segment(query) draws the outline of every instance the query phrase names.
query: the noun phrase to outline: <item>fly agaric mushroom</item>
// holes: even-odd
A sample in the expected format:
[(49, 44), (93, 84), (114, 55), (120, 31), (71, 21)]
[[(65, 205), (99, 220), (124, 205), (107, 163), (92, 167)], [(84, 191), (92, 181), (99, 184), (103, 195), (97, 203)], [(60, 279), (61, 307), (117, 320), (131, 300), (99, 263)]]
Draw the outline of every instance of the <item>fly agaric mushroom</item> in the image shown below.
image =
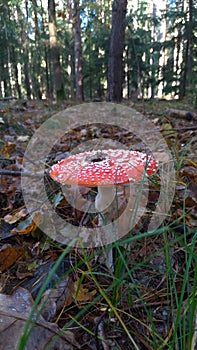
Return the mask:
[(145, 172), (148, 177), (153, 175), (158, 170), (158, 163), (152, 156), (148, 156), (144, 153), (136, 151), (122, 150), (117, 150), (109, 149), (109, 150), (85, 152), (76, 154), (65, 159), (52, 166), (50, 173), (52, 179), (64, 185), (71, 185), (87, 187), (98, 187), (98, 193), (95, 200), (95, 207), (98, 212), (104, 212), (113, 200), (115, 193), (114, 187), (127, 184), (134, 182), (140, 182), (143, 178)]
[[(52, 179), (62, 184), (87, 187), (98, 187), (98, 192), (95, 201), (95, 207), (97, 211), (104, 214), (106, 224), (109, 219), (107, 209), (114, 199), (116, 192), (115, 190), (116, 186), (122, 186), (134, 182), (139, 182), (143, 179), (144, 175), (151, 176), (158, 170), (158, 162), (151, 156), (141, 152), (119, 149), (121, 150), (108, 149), (108, 150), (85, 152), (70, 156), (54, 165), (52, 167), (50, 171), (50, 175)], [(109, 252), (107, 265), (111, 267), (113, 262), (112, 251)], [(99, 223), (100, 227), (104, 220), (100, 219)]]

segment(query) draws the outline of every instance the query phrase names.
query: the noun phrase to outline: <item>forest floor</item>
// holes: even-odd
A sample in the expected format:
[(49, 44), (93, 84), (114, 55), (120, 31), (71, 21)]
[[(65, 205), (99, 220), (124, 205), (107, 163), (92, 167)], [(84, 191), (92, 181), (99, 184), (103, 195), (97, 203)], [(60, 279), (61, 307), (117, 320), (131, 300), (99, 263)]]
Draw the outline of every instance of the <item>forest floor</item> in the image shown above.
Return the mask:
[[(23, 157), (30, 138), (40, 126), (54, 114), (75, 105), (68, 101), (55, 105), (45, 101), (27, 101), (8, 100), (0, 102), (0, 258), (1, 277), (0, 282), (0, 349), (39, 349), (126, 350), (165, 350), (169, 349), (184, 350), (197, 349), (197, 303), (196, 299), (197, 271), (197, 156), (196, 152), (197, 136), (197, 114), (187, 102), (171, 101), (124, 101), (123, 105), (135, 109), (151, 121), (164, 137), (173, 157), (176, 174), (175, 181), (175, 192), (170, 210), (161, 226), (153, 233), (146, 232), (147, 214), (143, 216), (127, 238), (127, 242), (132, 241), (132, 248), (128, 249), (122, 243), (113, 245), (114, 261), (114, 272), (110, 271), (103, 265), (98, 262), (99, 251), (69, 248), (45, 235), (39, 228), (43, 213), (35, 219), (34, 214), (30, 215), (24, 203), (22, 190), (20, 173), (23, 169)], [(83, 126), (71, 130), (51, 151), (46, 161), (46, 168), (68, 155), (74, 147), (92, 138), (103, 137), (123, 143), (131, 149), (144, 151), (144, 146), (140, 140), (121, 128), (98, 125)], [(60, 190), (46, 174), (45, 181), (46, 191), (57, 213), (65, 220), (78, 227), (96, 227), (98, 218), (73, 209), (62, 195)], [(149, 206), (153, 213), (158, 199), (160, 185), (156, 182), (150, 185)], [(169, 112), (173, 109), (183, 111), (177, 114)], [(87, 197), (90, 188), (82, 194)], [(98, 105), (95, 101), (95, 112)]]

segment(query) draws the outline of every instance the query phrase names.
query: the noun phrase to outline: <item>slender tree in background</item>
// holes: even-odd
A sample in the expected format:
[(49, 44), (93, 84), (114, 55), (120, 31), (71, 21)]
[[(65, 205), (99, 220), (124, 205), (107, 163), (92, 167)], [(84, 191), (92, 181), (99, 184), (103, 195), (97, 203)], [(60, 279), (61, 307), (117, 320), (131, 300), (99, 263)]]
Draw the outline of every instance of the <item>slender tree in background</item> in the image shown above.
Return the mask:
[(73, 4), (73, 0), (66, 0), (66, 5), (68, 16), (68, 30), (70, 38), (70, 43), (68, 59), (68, 64), (69, 84), (70, 88), (69, 93), (69, 95), (71, 99), (75, 99), (76, 94), (75, 93), (75, 72), (74, 45), (74, 31), (73, 10), (74, 5)]
[(84, 97), (83, 96), (83, 83), (82, 62), (82, 54), (81, 33), (81, 24), (80, 13), (79, 0), (74, 0), (74, 48), (75, 68), (75, 79), (76, 95), (76, 99), (79, 101), (83, 101)]
[(53, 66), (53, 74), (54, 86), (53, 91), (57, 100), (64, 98), (64, 88), (61, 70), (60, 60), (59, 53), (58, 40), (57, 36), (56, 19), (55, 3), (54, 0), (48, 0), (48, 5), (49, 25), (49, 39), (51, 51), (51, 55)]
[(192, 74), (193, 70), (193, 41), (194, 40), (193, 35), (194, 26), (193, 11), (193, 0), (189, 0), (188, 7), (188, 13), (185, 28), (185, 35), (184, 35), (186, 43), (185, 48), (183, 55), (183, 59), (184, 63), (183, 67), (183, 74), (182, 81), (179, 98), (181, 99), (185, 97), (186, 93), (186, 88), (192, 89), (193, 83), (193, 78)]
[(112, 13), (112, 24), (110, 42), (109, 58), (108, 67), (108, 83), (107, 96), (106, 101), (114, 101), (119, 102), (122, 100), (123, 68), (123, 55), (125, 35), (125, 20), (126, 16), (127, 0), (114, 0), (113, 4)]
[(42, 73), (43, 89), (43, 94), (44, 92), (46, 97), (50, 97), (50, 75), (49, 62), (48, 47), (48, 43), (45, 26), (45, 15), (46, 17), (45, 11), (43, 7), (42, 0), (41, 1), (41, 23), (40, 25), (41, 29), (41, 33), (40, 38), (42, 38), (41, 45), (42, 45), (43, 59), (44, 63), (45, 61), (44, 72)]
[(151, 39), (150, 58), (150, 81), (151, 99), (153, 99), (155, 95), (155, 89), (156, 81), (155, 83), (156, 75), (156, 67), (157, 67), (155, 63), (155, 50), (154, 49), (156, 45), (157, 36), (156, 33), (156, 24), (157, 20), (156, 9), (156, 5), (155, 0), (152, 0), (152, 22)]
[[(33, 14), (34, 25), (35, 31), (34, 29), (35, 35), (35, 42), (33, 54), (33, 58), (37, 65), (34, 64), (34, 70), (32, 78), (34, 83), (34, 88), (35, 96), (36, 96), (40, 99), (42, 99), (42, 77), (41, 64), (42, 56), (40, 48), (41, 39), (40, 34), (39, 22), (38, 17), (38, 9), (37, 0), (32, 0)], [(36, 70), (35, 68), (36, 66)]]
[(20, 23), (21, 23), (20, 35), (21, 47), (21, 54), (23, 57), (24, 73), (24, 77), (26, 93), (26, 97), (31, 100), (32, 94), (32, 87), (31, 70), (29, 58), (29, 53), (30, 49), (29, 45), (28, 36), (27, 34), (29, 26), (28, 22), (29, 14), (27, 3), (25, 5), (25, 20), (22, 18), (24, 18), (20, 5), (16, 5), (17, 18), (19, 22)]

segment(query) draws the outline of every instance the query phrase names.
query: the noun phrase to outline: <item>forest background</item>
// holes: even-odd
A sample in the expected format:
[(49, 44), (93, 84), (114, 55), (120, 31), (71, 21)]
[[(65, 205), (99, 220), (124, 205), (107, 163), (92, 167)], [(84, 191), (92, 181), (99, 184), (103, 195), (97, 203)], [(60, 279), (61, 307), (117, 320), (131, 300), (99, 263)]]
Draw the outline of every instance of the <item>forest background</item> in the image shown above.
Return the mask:
[[(2, 0), (0, 6), (0, 98), (14, 97), (18, 98), (37, 99), (53, 98), (58, 99), (75, 99), (79, 101), (99, 100), (104, 99), (121, 101), (122, 97), (127, 99), (134, 98), (152, 98), (183, 99), (187, 94), (192, 104), (196, 104), (195, 89), (197, 80), (196, 75), (197, 63), (196, 54), (196, 35), (195, 19), (197, 9), (193, 0), (165, 0), (161, 1), (149, 0), (145, 1), (139, 0), (120, 1), (102, 0), (95, 1), (81, 0), (67, 0), (63, 1), (45, 0), (20, 1), (16, 0)], [(121, 86), (118, 92), (113, 96), (109, 96), (109, 90), (112, 83), (109, 76), (112, 66), (115, 73), (121, 70), (118, 76), (113, 77), (117, 85), (119, 80)], [(122, 17), (116, 14), (122, 12)]]

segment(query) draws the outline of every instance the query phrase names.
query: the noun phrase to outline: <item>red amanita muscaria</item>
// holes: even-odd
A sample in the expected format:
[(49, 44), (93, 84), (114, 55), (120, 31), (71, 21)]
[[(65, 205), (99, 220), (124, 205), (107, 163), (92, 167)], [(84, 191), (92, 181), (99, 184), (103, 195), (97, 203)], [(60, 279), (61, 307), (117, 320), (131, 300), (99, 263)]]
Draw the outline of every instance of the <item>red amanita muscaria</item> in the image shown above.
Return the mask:
[[(158, 163), (153, 157), (142, 152), (119, 149), (109, 149), (107, 150), (86, 152), (73, 155), (53, 165), (50, 171), (50, 175), (52, 179), (62, 184), (89, 187), (98, 187), (98, 192), (95, 201), (95, 207), (98, 212), (104, 213), (106, 224), (108, 220), (107, 209), (111, 203), (112, 203), (116, 193), (116, 186), (121, 186), (127, 184), (141, 181), (145, 175), (148, 177), (153, 175), (158, 169)], [(102, 220), (100, 220), (98, 224), (102, 224)]]
[(65, 159), (52, 166), (50, 173), (52, 179), (62, 184), (89, 187), (98, 187), (98, 194), (95, 202), (95, 206), (98, 211), (103, 211), (111, 202), (112, 198), (114, 198), (114, 186), (118, 186), (134, 182), (141, 182), (145, 172), (148, 177), (153, 175), (158, 170), (158, 163), (153, 157), (149, 156), (142, 152), (125, 150), (116, 150), (110, 149), (108, 150), (87, 152), (76, 154)]

